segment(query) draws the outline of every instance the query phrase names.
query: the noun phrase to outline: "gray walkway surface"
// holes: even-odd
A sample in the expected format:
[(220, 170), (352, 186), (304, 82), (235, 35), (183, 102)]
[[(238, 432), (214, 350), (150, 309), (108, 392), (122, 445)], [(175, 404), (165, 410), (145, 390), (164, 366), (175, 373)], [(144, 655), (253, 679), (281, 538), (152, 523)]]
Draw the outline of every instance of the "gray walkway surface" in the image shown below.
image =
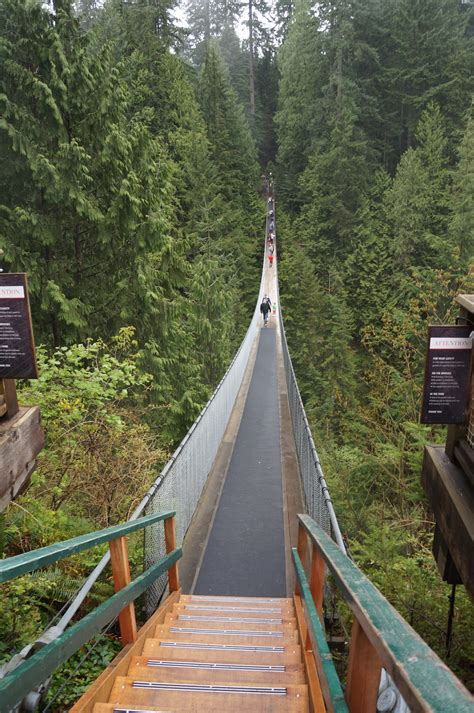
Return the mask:
[(261, 596), (286, 597), (286, 592), (282, 482), (280, 449), (280, 425), (278, 401), (276, 347), (275, 329), (262, 327), (253, 374), (231, 460), (195, 587), (193, 593), (204, 595)]

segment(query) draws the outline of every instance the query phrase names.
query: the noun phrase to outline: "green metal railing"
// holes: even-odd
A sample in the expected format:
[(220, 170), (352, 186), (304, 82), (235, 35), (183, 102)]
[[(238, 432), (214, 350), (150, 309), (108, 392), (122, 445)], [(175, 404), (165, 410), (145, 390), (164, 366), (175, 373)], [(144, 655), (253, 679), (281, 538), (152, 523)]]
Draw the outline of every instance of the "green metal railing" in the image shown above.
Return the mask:
[[(316, 662), (328, 711), (345, 711), (340, 696), (340, 687), (334, 679), (335, 671), (328, 650), (318, 613), (321, 617), (325, 573), (326, 569), (330, 572), (340, 592), (354, 614), (349, 656), (345, 697), (349, 711), (375, 712), (381, 671), (382, 667), (388, 672), (413, 713), (420, 711), (436, 713), (474, 713), (474, 698), (449, 669), (392, 606), (355, 564), (343, 553), (335, 542), (307, 515), (299, 515), (298, 551), (293, 551), (297, 580), (297, 592), (305, 603), (307, 614), (308, 634), (312, 639)], [(309, 587), (302, 564), (308, 560), (308, 538), (311, 544), (311, 583)]]
[(167, 537), (167, 555), (118, 591), (111, 597), (64, 632), (58, 638), (44, 646), (0, 681), (0, 713), (7, 713), (23, 699), (27, 693), (46, 680), (54, 670), (121, 613), (159, 577), (168, 572), (171, 591), (178, 587), (176, 564), (182, 553), (181, 548), (175, 548), (174, 531), (174, 511), (169, 511), (152, 515), (82, 536), (0, 561), (0, 583), (5, 582), (106, 542), (124, 541), (126, 535), (164, 520)]

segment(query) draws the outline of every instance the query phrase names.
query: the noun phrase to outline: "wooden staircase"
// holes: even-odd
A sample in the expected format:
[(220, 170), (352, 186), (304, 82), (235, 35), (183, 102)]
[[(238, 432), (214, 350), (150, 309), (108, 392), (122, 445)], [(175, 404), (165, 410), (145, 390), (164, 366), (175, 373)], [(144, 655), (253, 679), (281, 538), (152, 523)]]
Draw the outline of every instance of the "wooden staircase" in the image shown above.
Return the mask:
[(194, 596), (175, 593), (143, 628), (144, 632), (133, 645), (127, 647), (70, 712), (118, 713), (218, 711), (222, 713), (245, 712), (300, 713), (325, 711), (324, 703), (316, 704), (309, 694), (293, 599)]

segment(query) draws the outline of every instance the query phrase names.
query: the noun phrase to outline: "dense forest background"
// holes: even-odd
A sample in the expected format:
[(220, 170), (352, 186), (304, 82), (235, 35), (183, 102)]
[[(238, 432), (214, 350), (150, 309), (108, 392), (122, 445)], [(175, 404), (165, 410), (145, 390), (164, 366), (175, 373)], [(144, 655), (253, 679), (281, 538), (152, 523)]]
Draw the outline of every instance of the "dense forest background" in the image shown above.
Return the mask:
[[(264, 205), (258, 193), (262, 171), (273, 171), (276, 186), (280, 285), (285, 326), (299, 383), (341, 525), (355, 559), (398, 609), (444, 658), (449, 589), (439, 578), (431, 553), (432, 524), (420, 484), (423, 443), (443, 440), (443, 431), (418, 424), (427, 323), (453, 321), (455, 293), (473, 290), (474, 214), (473, 12), (469, 3), (456, 0), (275, 0), (189, 0), (178, 7), (172, 0), (52, 0), (0, 0), (0, 242), (2, 268), (28, 272), (42, 377), (23, 386), (22, 400), (40, 404), (48, 441), (31, 487), (3, 516), (2, 548), (11, 554), (124, 519), (194, 419), (223, 374), (247, 326), (256, 295), (261, 263)], [(6, 659), (36, 635), (89, 571), (95, 554), (52, 572), (14, 582), (1, 592), (0, 657)], [(473, 608), (460, 586), (448, 664), (472, 687)], [(81, 670), (75, 685), (59, 696), (52, 710), (66, 709), (85, 681)], [(91, 675), (114, 652), (111, 640), (89, 659)], [(57, 676), (58, 684), (73, 669), (73, 664)]]

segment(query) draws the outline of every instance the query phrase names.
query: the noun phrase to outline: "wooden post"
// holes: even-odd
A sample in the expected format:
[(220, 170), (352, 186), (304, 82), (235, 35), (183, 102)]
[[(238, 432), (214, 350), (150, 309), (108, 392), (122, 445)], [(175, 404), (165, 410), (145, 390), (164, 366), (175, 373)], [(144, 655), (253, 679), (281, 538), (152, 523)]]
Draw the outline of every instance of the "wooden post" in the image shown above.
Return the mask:
[[(4, 403), (0, 405), (0, 416), (6, 415), (8, 419), (11, 418), (18, 413), (19, 409), (16, 390), (16, 383), (14, 379), (1, 379), (1, 390)], [(1, 408), (2, 405), (5, 408)]]
[(352, 628), (347, 677), (346, 698), (350, 713), (367, 713), (376, 710), (376, 706), (381, 673), (381, 663), (376, 652), (356, 618), (354, 620)]
[[(120, 538), (110, 541), (109, 545), (111, 557), (112, 570), (115, 590), (116, 592), (128, 585), (131, 581), (127, 541), (127, 537), (120, 537)], [(135, 642), (137, 637), (137, 631), (134, 602), (130, 602), (119, 614), (119, 624), (122, 644), (125, 645)]]
[[(304, 569), (306, 563), (307, 545), (307, 534), (304, 528), (301, 523), (299, 523), (298, 532), (298, 538), (297, 551), (301, 561)], [(295, 594), (300, 596), (300, 590), (299, 585), (296, 579), (295, 590)]]
[(310, 590), (317, 610), (320, 617), (322, 618), (324, 593), (325, 567), (325, 563), (315, 544), (313, 542), (312, 549), (310, 581)]
[[(173, 551), (176, 547), (175, 521), (174, 517), (170, 517), (164, 520), (165, 539), (166, 551), (167, 554)], [(176, 561), (168, 570), (168, 575), (169, 593), (179, 590), (179, 580), (178, 565)]]

